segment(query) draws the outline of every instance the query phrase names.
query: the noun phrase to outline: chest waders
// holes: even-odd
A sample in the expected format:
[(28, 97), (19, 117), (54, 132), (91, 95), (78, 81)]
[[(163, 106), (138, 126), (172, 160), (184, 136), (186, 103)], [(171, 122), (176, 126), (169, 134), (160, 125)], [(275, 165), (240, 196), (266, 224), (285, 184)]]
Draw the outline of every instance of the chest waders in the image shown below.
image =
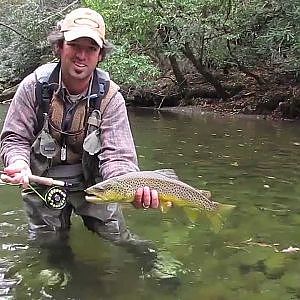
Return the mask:
[[(33, 175), (48, 177), (69, 183), (67, 190), (54, 187), (47, 190), (41, 186), (36, 186), (36, 191), (46, 197), (46, 201), (42, 201), (33, 191), (24, 191), (23, 196), (31, 229), (41, 228), (49, 230), (61, 230), (70, 227), (70, 211), (74, 210), (76, 214), (82, 216), (86, 225), (92, 230), (98, 233), (119, 239), (129, 234), (125, 226), (125, 222), (121, 210), (117, 204), (91, 205), (85, 201), (83, 189), (102, 179), (99, 176), (99, 162), (98, 155), (101, 151), (100, 132), (101, 117), (110, 101), (120, 89), (109, 77), (105, 72), (95, 69), (92, 82), (87, 98), (82, 100), (79, 106), (75, 106), (74, 111), (70, 110), (69, 125), (64, 125), (62, 121), (66, 116), (63, 91), (58, 89), (60, 64), (47, 64), (37, 69), (35, 73), (37, 80), (35, 91), (36, 97), (36, 107), (38, 123), (35, 132), (37, 137), (32, 146), (30, 165)], [(61, 149), (63, 145), (61, 141), (66, 142), (66, 161), (62, 156)], [(73, 147), (76, 142), (81, 145), (81, 149)], [(76, 140), (78, 131), (81, 140)], [(70, 157), (67, 155), (73, 151), (74, 156)], [(76, 124), (80, 122), (82, 128)], [(99, 222), (104, 225), (99, 227)], [(56, 117), (61, 115), (61, 119)]]
[[(99, 162), (98, 155), (101, 151), (100, 132), (101, 117), (110, 100), (115, 96), (119, 88), (105, 73), (97, 69), (94, 73), (91, 91), (86, 100), (89, 105), (85, 106), (83, 102), (67, 115), (64, 102), (64, 95), (59, 90), (56, 94), (60, 64), (48, 64), (36, 69), (37, 84), (35, 88), (38, 125), (35, 133), (37, 137), (31, 148), (30, 165), (33, 175), (49, 177), (66, 182), (71, 186), (65, 190), (56, 186), (46, 190), (40, 186), (35, 189), (45, 195), (48, 200), (42, 201), (33, 190), (23, 191), (22, 195), (29, 223), (29, 231), (36, 236), (43, 236), (43, 240), (54, 241), (71, 227), (70, 218), (73, 211), (82, 218), (85, 226), (93, 232), (104, 238), (124, 246), (140, 260), (142, 264), (141, 269), (145, 270), (152, 266), (156, 257), (156, 252), (148, 241), (141, 240), (133, 236), (126, 227), (125, 220), (120, 206), (116, 203), (95, 205), (85, 201), (83, 189), (99, 181)], [(80, 131), (74, 120), (82, 121), (84, 134), (78, 134), (82, 139), (80, 149), (71, 143), (76, 143), (76, 134)], [(55, 116), (67, 117), (71, 125), (65, 124), (54, 118), (53, 111)], [(87, 109), (87, 114), (80, 114), (77, 110), (83, 111)], [(68, 156), (72, 149), (74, 156)]]

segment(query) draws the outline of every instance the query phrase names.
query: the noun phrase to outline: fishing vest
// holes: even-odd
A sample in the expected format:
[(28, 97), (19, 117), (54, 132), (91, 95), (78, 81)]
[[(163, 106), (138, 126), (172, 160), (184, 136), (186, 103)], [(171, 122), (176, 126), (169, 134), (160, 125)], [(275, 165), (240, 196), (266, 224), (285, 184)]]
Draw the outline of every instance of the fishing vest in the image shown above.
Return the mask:
[(98, 155), (101, 149), (100, 134), (100, 127), (102, 114), (109, 102), (118, 92), (119, 88), (114, 82), (110, 80), (108, 73), (98, 69), (94, 71), (90, 94), (89, 97), (84, 97), (75, 103), (67, 101), (64, 89), (59, 89), (58, 85), (60, 68), (60, 64), (50, 63), (37, 68), (35, 72), (36, 80), (35, 92), (37, 115), (37, 126), (35, 133), (37, 137), (31, 148), (31, 160), (30, 166), (33, 174), (41, 176), (46, 176), (64, 180), (79, 181), (83, 184), (80, 190), (96, 182), (99, 177), (99, 164)]

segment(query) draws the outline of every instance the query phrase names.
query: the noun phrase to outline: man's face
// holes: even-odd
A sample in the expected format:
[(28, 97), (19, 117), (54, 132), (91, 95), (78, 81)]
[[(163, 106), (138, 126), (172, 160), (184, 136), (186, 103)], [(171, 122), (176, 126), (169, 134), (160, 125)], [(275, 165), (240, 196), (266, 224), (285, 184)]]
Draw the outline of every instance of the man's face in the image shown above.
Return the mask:
[(96, 67), (98, 62), (101, 58), (101, 49), (92, 39), (83, 37), (69, 42), (64, 41), (64, 42), (60, 51), (61, 64), (62, 72), (62, 76), (65, 84), (68, 85), (68, 81), (79, 80), (88, 80)]

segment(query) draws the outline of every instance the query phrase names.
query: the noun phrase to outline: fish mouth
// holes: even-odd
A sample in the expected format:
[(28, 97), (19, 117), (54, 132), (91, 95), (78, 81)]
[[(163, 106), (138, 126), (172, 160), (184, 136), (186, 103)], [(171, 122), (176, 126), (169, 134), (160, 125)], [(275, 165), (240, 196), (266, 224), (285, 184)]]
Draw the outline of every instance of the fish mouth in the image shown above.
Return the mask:
[(85, 199), (87, 202), (96, 203), (102, 202), (105, 198), (104, 195), (105, 195), (104, 191), (105, 190), (100, 188), (96, 189), (92, 187), (90, 187), (85, 190), (86, 196), (85, 194)]
[(95, 188), (94, 186), (91, 186), (85, 189), (85, 193), (86, 193), (90, 195), (96, 195), (100, 193), (100, 194), (104, 192), (106, 190), (103, 188), (99, 187)]
[(99, 197), (92, 195), (86, 195), (85, 198), (86, 201), (89, 202), (93, 203), (98, 202), (99, 202)]

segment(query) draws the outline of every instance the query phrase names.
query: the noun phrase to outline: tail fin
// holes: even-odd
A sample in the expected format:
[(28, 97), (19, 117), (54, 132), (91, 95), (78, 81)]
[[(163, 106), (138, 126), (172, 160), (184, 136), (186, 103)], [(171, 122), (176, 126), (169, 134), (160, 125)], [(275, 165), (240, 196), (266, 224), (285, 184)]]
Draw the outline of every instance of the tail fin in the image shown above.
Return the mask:
[(206, 212), (206, 215), (210, 221), (212, 230), (216, 233), (220, 232), (228, 216), (235, 207), (234, 205), (224, 204), (219, 203), (217, 209), (213, 211), (210, 211)]

